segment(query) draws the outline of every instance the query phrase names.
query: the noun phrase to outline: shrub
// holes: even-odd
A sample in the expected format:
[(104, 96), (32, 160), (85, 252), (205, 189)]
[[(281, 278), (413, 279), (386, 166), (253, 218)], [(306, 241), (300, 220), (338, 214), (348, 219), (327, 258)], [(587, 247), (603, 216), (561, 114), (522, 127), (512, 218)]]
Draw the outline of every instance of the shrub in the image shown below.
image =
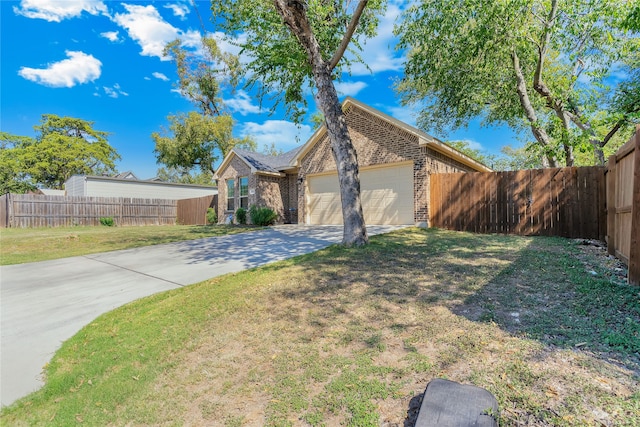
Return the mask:
[(211, 207), (207, 209), (206, 218), (208, 224), (210, 225), (217, 224), (218, 218), (217, 219), (217, 214), (215, 211), (215, 209)]
[(235, 213), (237, 222), (240, 224), (245, 225), (247, 222), (247, 210), (243, 208), (238, 208)]
[(111, 217), (101, 217), (100, 220), (101, 225), (110, 227), (114, 226), (114, 219)]
[(267, 207), (257, 207), (254, 205), (252, 205), (249, 212), (250, 214), (251, 221), (254, 225), (265, 226), (274, 224), (277, 217), (277, 214), (271, 209)]

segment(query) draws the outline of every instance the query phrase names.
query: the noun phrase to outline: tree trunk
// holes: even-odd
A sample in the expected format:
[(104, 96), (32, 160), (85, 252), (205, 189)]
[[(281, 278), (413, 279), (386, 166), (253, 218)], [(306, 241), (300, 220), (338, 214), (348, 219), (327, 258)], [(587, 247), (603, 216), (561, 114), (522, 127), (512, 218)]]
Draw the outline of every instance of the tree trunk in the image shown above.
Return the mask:
[[(538, 118), (529, 98), (525, 81), (520, 65), (518, 56), (514, 49), (512, 52), (512, 60), (514, 69), (516, 76), (516, 90), (520, 99), (520, 103), (530, 124), (533, 135), (547, 153), (551, 145), (551, 140), (543, 127), (539, 126)], [(557, 167), (558, 165), (556, 158), (549, 154), (545, 154), (542, 160), (544, 167)]]
[(360, 196), (360, 183), (356, 153), (349, 135), (345, 117), (333, 83), (331, 64), (323, 59), (319, 46), (306, 15), (306, 10), (304, 2), (296, 1), (274, 0), (274, 6), (285, 22), (307, 53), (317, 89), (316, 100), (324, 116), (329, 138), (337, 168), (340, 189), (344, 228), (343, 235), (343, 244), (360, 246), (368, 243), (368, 237), (365, 224)]
[(563, 126), (562, 134), (563, 146), (565, 153), (565, 159), (567, 167), (572, 167), (574, 164), (574, 160), (573, 147), (570, 141), (570, 126), (569, 119), (565, 113), (561, 110), (556, 110), (557, 116), (561, 119)]
[(340, 103), (329, 71), (314, 70), (314, 77), (318, 91), (315, 97), (323, 113), (335, 161), (337, 166), (341, 197), (344, 228), (343, 237), (343, 245), (364, 245), (369, 241), (364, 220), (360, 194), (359, 170), (357, 160), (356, 152), (349, 134), (344, 114)]

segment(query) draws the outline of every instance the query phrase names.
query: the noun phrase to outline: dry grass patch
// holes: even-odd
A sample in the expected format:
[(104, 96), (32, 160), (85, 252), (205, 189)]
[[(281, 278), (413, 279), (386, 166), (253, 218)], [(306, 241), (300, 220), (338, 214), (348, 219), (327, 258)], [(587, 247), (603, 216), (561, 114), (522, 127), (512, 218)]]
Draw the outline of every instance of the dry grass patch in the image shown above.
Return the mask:
[[(485, 387), (497, 396), (501, 410), (501, 425), (632, 426), (640, 419), (639, 290), (626, 286), (607, 276), (606, 257), (583, 253), (575, 242), (562, 239), (481, 236), (437, 230), (412, 229), (375, 237), (367, 248), (349, 249), (335, 246), (311, 255), (199, 284), (130, 305), (98, 320), (98, 326), (89, 326), (63, 347), (49, 371), (50, 381), (76, 376), (95, 364), (97, 341), (117, 323), (117, 343), (110, 356), (112, 362), (93, 374), (93, 391), (119, 382), (134, 387), (108, 399), (106, 391), (87, 395), (74, 406), (70, 403), (86, 386), (75, 393), (45, 389), (2, 414), (7, 421), (31, 420), (35, 425), (53, 416), (52, 424), (62, 425), (78, 412), (90, 424), (133, 425), (324, 425), (391, 426), (412, 425), (423, 389), (431, 378), (441, 377)], [(73, 368), (62, 373), (62, 359)], [(113, 365), (126, 374), (116, 378)]]

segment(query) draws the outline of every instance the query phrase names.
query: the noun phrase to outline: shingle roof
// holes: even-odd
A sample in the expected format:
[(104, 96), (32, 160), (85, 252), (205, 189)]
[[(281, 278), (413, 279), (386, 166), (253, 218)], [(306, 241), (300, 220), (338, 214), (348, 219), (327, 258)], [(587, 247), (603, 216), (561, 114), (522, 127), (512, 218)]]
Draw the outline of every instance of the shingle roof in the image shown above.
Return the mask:
[(283, 170), (291, 168), (290, 162), (296, 155), (302, 147), (298, 147), (290, 151), (276, 156), (264, 154), (242, 149), (234, 148), (233, 151), (249, 163), (254, 168), (258, 171), (263, 172), (279, 173)]

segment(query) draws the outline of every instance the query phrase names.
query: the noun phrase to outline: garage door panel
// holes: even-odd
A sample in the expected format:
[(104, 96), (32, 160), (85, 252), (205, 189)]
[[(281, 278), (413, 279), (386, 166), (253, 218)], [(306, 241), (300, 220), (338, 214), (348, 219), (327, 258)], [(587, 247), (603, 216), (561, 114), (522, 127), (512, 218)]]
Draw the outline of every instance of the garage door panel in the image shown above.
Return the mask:
[[(414, 220), (413, 193), (413, 168), (411, 164), (406, 165), (360, 170), (361, 198), (366, 224), (413, 224)], [(308, 219), (311, 224), (342, 224), (342, 216), (338, 181), (337, 174), (310, 176), (307, 181), (308, 188), (307, 199), (307, 205)]]

